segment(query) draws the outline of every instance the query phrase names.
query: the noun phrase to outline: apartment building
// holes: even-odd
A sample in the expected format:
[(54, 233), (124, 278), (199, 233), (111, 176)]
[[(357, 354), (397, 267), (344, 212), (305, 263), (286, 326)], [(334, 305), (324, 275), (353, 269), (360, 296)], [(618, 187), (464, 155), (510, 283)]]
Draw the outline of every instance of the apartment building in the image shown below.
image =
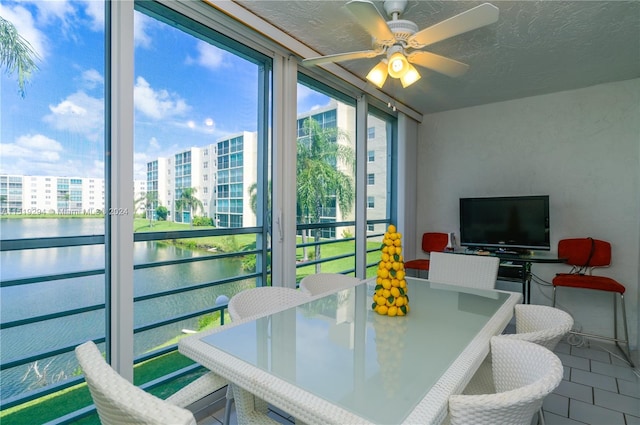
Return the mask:
[[(104, 179), (91, 177), (41, 176), (31, 176), (2, 174), (0, 178), (0, 197), (2, 214), (46, 214), (69, 215), (92, 215), (104, 212), (105, 206), (105, 184)], [(146, 181), (137, 179), (134, 183), (134, 200), (145, 196), (146, 190)], [(144, 204), (136, 203), (136, 213), (144, 211)]]
[[(154, 201), (150, 214), (160, 205), (168, 209), (167, 219), (178, 222), (190, 223), (190, 214), (213, 218), (216, 227), (231, 228), (256, 226), (257, 219), (251, 207), (252, 190), (257, 182), (258, 158), (258, 133), (244, 131), (221, 139), (210, 145), (195, 147), (179, 152), (168, 158), (161, 157), (147, 163), (147, 192), (157, 194), (150, 196)], [(386, 213), (384, 209), (376, 208), (376, 199), (383, 199), (388, 195), (387, 156), (387, 129), (384, 121), (372, 118), (368, 133), (368, 168), (367, 185), (369, 216), (373, 219), (383, 219)], [(332, 101), (329, 105), (299, 116), (297, 120), (297, 135), (300, 141), (305, 137), (304, 124), (306, 119), (311, 118), (318, 122), (322, 129), (339, 128), (344, 136), (338, 140), (355, 148), (355, 109), (341, 102)], [(320, 221), (353, 220), (353, 211), (343, 215), (335, 202), (323, 210)], [(192, 195), (202, 203), (202, 208), (178, 208), (182, 193), (187, 187), (192, 189)], [(335, 229), (323, 229), (322, 237), (333, 238), (337, 237)], [(350, 173), (345, 164), (337, 164), (338, 169)], [(374, 225), (370, 225), (369, 231), (374, 231)]]

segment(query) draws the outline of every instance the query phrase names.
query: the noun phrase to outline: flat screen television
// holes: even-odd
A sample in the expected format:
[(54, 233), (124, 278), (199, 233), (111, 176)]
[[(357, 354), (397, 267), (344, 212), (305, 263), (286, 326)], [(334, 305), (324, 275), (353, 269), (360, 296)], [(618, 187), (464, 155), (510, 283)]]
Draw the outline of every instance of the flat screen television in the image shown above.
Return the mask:
[(512, 196), (502, 197), (460, 198), (460, 242), (462, 246), (482, 249), (520, 252), (528, 250), (550, 250), (549, 213), (549, 196)]

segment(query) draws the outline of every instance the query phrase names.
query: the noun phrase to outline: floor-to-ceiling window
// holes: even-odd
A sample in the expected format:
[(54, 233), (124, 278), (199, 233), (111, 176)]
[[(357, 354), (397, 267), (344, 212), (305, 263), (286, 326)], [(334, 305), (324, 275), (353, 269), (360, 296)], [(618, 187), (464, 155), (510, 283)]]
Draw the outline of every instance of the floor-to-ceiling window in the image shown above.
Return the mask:
[[(271, 76), (269, 59), (245, 47), (203, 24), (192, 21), (170, 9), (157, 4), (141, 2), (137, 6), (135, 18), (134, 155), (134, 179), (147, 179), (148, 193), (140, 194), (136, 200), (151, 210), (149, 214), (142, 212), (134, 219), (134, 354), (139, 362), (168, 355), (176, 358), (159, 372), (160, 376), (184, 367), (185, 359), (175, 352), (177, 341), (188, 332), (206, 329), (224, 323), (227, 301), (236, 293), (247, 288), (266, 284), (267, 269), (263, 260), (268, 248), (262, 221), (265, 207), (257, 202), (257, 195), (269, 171), (266, 163), (269, 113), (267, 109)], [(135, 368), (135, 380), (143, 382), (158, 376), (146, 375), (145, 368)]]
[(356, 189), (355, 165), (356, 151), (356, 112), (355, 101), (301, 74), (298, 85), (297, 126), (297, 179), (296, 183), (297, 197), (298, 259), (297, 274), (299, 278), (311, 273), (324, 272), (353, 273), (355, 269), (355, 229)]
[[(105, 3), (101, 1), (9, 1), (1, 3), (3, 66), (1, 71), (0, 128), (0, 239), (0, 376), (2, 404), (1, 423), (41, 423), (69, 412), (75, 407), (53, 406), (49, 397), (32, 416), (21, 414), (23, 403), (81, 382), (73, 350), (76, 344), (93, 338), (103, 348), (105, 336), (105, 251), (104, 245), (105, 171)], [(21, 69), (5, 69), (5, 54), (14, 55), (26, 66)], [(80, 396), (88, 403), (87, 393)]]
[(367, 117), (366, 156), (366, 182), (367, 200), (366, 211), (367, 221), (366, 228), (368, 252), (367, 261), (367, 276), (373, 276), (380, 260), (379, 245), (382, 240), (382, 236), (394, 216), (393, 211), (394, 199), (392, 190), (395, 172), (395, 164), (393, 160), (394, 137), (396, 124), (396, 119), (382, 111), (371, 107)]

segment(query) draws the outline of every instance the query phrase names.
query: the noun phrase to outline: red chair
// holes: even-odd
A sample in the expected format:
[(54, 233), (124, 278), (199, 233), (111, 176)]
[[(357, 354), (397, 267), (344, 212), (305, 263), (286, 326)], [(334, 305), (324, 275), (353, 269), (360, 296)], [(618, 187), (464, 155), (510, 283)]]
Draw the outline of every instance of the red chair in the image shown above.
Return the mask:
[[(598, 290), (613, 293), (614, 333), (614, 338), (577, 332), (572, 333), (589, 337), (614, 341), (631, 366), (634, 367), (631, 357), (624, 300), (625, 286), (613, 279), (608, 277), (591, 275), (594, 267), (608, 267), (611, 262), (611, 243), (604, 241), (590, 238), (560, 239), (558, 246), (558, 257), (567, 259), (567, 263), (572, 266), (571, 272), (558, 274), (553, 278), (553, 307), (556, 303), (556, 291), (558, 287), (565, 287)], [(619, 295), (622, 314), (625, 339), (618, 338), (617, 309), (617, 295)], [(626, 344), (626, 352), (619, 344)]]
[[(448, 233), (428, 232), (423, 234), (422, 239), (422, 249), (426, 254), (430, 254), (432, 252), (440, 252), (444, 251), (448, 243)], [(420, 275), (420, 271), (429, 271), (430, 259), (413, 259), (415, 260), (405, 261), (405, 269), (412, 269), (417, 270), (418, 277)]]

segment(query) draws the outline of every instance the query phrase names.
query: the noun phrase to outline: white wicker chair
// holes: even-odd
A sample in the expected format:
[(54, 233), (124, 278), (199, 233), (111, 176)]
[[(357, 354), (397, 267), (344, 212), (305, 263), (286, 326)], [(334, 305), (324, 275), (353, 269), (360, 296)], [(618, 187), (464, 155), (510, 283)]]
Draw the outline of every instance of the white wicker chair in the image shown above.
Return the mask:
[(522, 425), (530, 425), (535, 414), (540, 408), (545, 397), (560, 384), (563, 374), (562, 364), (559, 358), (549, 350), (539, 345), (525, 341), (504, 338), (499, 336), (491, 338), (491, 348), (493, 363), (493, 377), (497, 393), (476, 395), (452, 395), (449, 399), (450, 424), (489, 425), (499, 424)]
[(494, 289), (495, 287), (499, 265), (499, 258), (487, 256), (456, 254), (436, 252), (431, 252), (430, 259), (429, 280), (435, 282), (475, 288)]
[[(504, 334), (500, 336), (504, 338), (522, 340), (535, 343), (553, 351), (558, 343), (571, 329), (573, 325), (573, 318), (567, 313), (559, 309), (547, 306), (519, 304), (515, 306), (516, 328), (516, 334)], [(463, 394), (483, 394), (495, 392), (492, 376), (491, 354), (489, 354), (465, 389)]]
[(210, 372), (204, 375), (171, 396), (167, 400), (163, 400), (135, 386), (121, 376), (107, 364), (98, 348), (91, 340), (75, 348), (76, 356), (84, 373), (85, 378), (102, 424), (154, 424), (158, 425), (175, 424), (197, 424), (192, 412), (184, 408), (207, 395), (227, 385), (227, 381), (220, 377)]
[[(266, 286), (247, 289), (233, 296), (228, 303), (228, 310), (232, 321), (237, 321), (251, 317), (267, 314), (272, 311), (278, 311), (288, 306), (294, 306), (305, 302), (310, 298), (306, 293), (292, 288), (282, 287)], [(251, 415), (258, 413), (265, 416), (268, 411), (268, 407), (266, 402), (256, 398), (252, 406), (247, 400), (236, 404), (236, 410), (239, 423), (253, 423)], [(234, 393), (233, 384), (230, 384), (227, 389), (226, 398), (225, 415), (223, 424), (228, 425), (230, 421), (231, 405), (234, 399)], [(257, 423), (263, 424), (265, 422), (258, 421)]]
[(268, 314), (269, 312), (282, 310), (284, 307), (297, 305), (305, 302), (310, 298), (306, 293), (292, 288), (268, 286), (246, 289), (245, 290), (233, 296), (228, 303), (228, 311), (233, 322), (255, 316)]
[(324, 293), (333, 292), (352, 287), (361, 282), (358, 278), (337, 273), (319, 273), (305, 276), (300, 282), (300, 290), (311, 296), (318, 295)]
[(562, 310), (552, 307), (540, 305), (527, 305), (519, 304), (515, 306), (516, 329), (516, 333), (502, 335), (503, 337), (528, 341), (541, 345), (552, 351), (553, 351), (558, 343), (571, 329), (574, 323), (573, 318), (569, 314)]

